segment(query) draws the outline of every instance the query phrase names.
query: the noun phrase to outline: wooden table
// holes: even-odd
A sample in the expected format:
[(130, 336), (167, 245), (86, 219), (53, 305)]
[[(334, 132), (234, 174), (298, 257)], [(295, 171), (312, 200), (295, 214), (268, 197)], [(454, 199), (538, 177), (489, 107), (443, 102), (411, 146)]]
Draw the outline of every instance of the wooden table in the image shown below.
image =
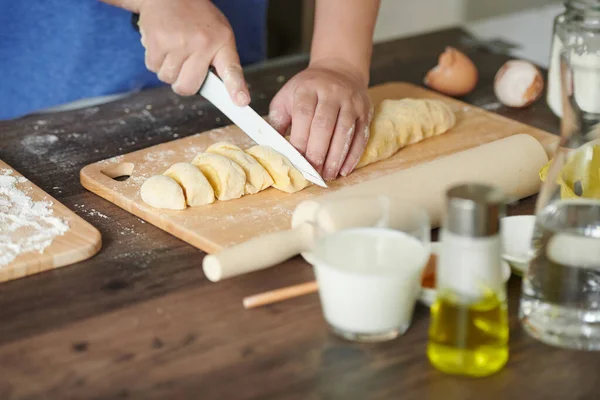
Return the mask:
[[(323, 321), (316, 294), (251, 311), (242, 310), (241, 299), (247, 295), (312, 279), (312, 270), (297, 258), (279, 267), (215, 284), (206, 281), (200, 268), (203, 253), (86, 191), (79, 185), (78, 170), (89, 163), (229, 123), (201, 98), (179, 98), (166, 88), (141, 93), (111, 104), (52, 115), (33, 116), (0, 124), (0, 157), (94, 225), (104, 236), (104, 248), (98, 256), (79, 264), (0, 285), (0, 399), (104, 399), (125, 398), (148, 399), (476, 399), (588, 399), (600, 397), (600, 356), (596, 353), (569, 352), (548, 347), (529, 338), (520, 327), (517, 316), (520, 279), (510, 280), (511, 359), (505, 370), (488, 379), (472, 380), (443, 375), (429, 366), (425, 353), (429, 310), (418, 306), (412, 327), (402, 338), (385, 344), (363, 345), (347, 343), (331, 335)], [(492, 91), (493, 75), (508, 57), (476, 48), (461, 29), (453, 29), (378, 45), (373, 56), (372, 85), (396, 79), (419, 82), (447, 44), (467, 49), (481, 70), (481, 83), (466, 101), (549, 131), (557, 132), (558, 122), (542, 100), (527, 110), (509, 110), (498, 105)], [(282, 82), (307, 65), (304, 57), (253, 68), (246, 73), (252, 88), (253, 106), (263, 114)], [(527, 199), (511, 209), (511, 213), (532, 213), (533, 199)]]

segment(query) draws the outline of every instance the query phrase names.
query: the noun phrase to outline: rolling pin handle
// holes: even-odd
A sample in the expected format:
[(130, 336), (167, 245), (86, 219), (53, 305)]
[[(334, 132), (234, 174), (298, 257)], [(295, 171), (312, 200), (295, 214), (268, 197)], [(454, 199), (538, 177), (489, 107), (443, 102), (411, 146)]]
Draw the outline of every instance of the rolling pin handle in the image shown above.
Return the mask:
[(276, 232), (259, 237), (238, 245), (225, 249), (221, 252), (205, 256), (203, 263), (203, 270), (206, 277), (213, 282), (247, 273), (264, 269), (274, 266), (311, 248), (314, 237), (314, 229), (312, 224), (306, 222), (291, 230)]

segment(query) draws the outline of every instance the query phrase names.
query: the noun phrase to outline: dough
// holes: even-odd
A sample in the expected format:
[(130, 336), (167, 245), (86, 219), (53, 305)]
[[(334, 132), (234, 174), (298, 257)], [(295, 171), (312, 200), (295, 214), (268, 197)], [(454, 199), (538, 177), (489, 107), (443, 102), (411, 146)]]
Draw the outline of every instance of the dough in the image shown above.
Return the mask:
[(255, 146), (245, 151), (252, 156), (268, 171), (274, 182), (273, 187), (288, 193), (295, 193), (307, 187), (310, 183), (304, 177), (286, 158), (275, 151), (271, 148), (266, 146)]
[(242, 167), (246, 176), (245, 194), (254, 194), (269, 187), (274, 183), (272, 178), (263, 166), (258, 161), (238, 147), (230, 143), (220, 142), (212, 145), (205, 151), (209, 153), (219, 154), (228, 158)]
[(244, 170), (237, 164), (226, 157), (218, 154), (208, 153), (200, 153), (191, 163), (201, 170), (210, 183), (214, 191), (217, 198), (222, 201), (240, 198), (244, 195), (246, 182), (246, 176)]
[(449, 106), (440, 100), (420, 99), (407, 99), (398, 100), (384, 100), (377, 108), (371, 124), (371, 135), (363, 155), (357, 166), (359, 168), (390, 157), (402, 148), (408, 145), (419, 142), (425, 139), (445, 133), (455, 125), (457, 119)]
[(163, 174), (175, 180), (183, 189), (186, 201), (188, 206), (197, 206), (214, 203), (215, 199), (214, 191), (207, 179), (200, 170), (190, 163), (181, 162), (173, 165)]
[(183, 190), (175, 180), (163, 175), (157, 175), (147, 179), (142, 186), (140, 192), (142, 200), (149, 205), (156, 208), (160, 208), (176, 210), (182, 210), (186, 208), (186, 203)]

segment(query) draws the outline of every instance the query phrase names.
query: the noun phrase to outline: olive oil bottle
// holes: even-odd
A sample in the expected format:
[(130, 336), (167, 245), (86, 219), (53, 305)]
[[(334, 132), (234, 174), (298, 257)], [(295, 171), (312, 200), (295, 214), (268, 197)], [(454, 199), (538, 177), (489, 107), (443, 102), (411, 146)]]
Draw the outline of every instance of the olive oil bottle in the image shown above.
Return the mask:
[(442, 372), (477, 377), (488, 376), (500, 370), (508, 362), (509, 352), (508, 345), (509, 331), (506, 294), (501, 268), (501, 243), (499, 235), (499, 221), (504, 209), (503, 196), (495, 189), (480, 185), (462, 185), (448, 190), (448, 212), (445, 226), (442, 232), (442, 242), (436, 277), (437, 297), (432, 306), (427, 354), (431, 364)]
[(460, 374), (478, 377), (493, 374), (502, 368), (508, 360), (508, 338), (509, 334), (506, 302), (490, 290), (482, 298), (471, 301), (463, 299), (452, 293), (446, 293), (439, 296), (431, 309), (431, 322), (429, 334), (428, 356), (432, 364), (441, 371), (451, 374)]

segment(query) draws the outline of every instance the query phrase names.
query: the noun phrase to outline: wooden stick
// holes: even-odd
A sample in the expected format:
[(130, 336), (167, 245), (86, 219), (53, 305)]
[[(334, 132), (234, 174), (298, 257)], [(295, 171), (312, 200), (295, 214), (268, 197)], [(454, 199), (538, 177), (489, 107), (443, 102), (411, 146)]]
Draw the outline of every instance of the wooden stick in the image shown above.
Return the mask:
[(261, 306), (271, 304), (293, 298), (317, 292), (318, 288), (316, 280), (315, 281), (305, 283), (286, 287), (261, 293), (244, 298), (243, 304), (246, 309), (256, 308)]

